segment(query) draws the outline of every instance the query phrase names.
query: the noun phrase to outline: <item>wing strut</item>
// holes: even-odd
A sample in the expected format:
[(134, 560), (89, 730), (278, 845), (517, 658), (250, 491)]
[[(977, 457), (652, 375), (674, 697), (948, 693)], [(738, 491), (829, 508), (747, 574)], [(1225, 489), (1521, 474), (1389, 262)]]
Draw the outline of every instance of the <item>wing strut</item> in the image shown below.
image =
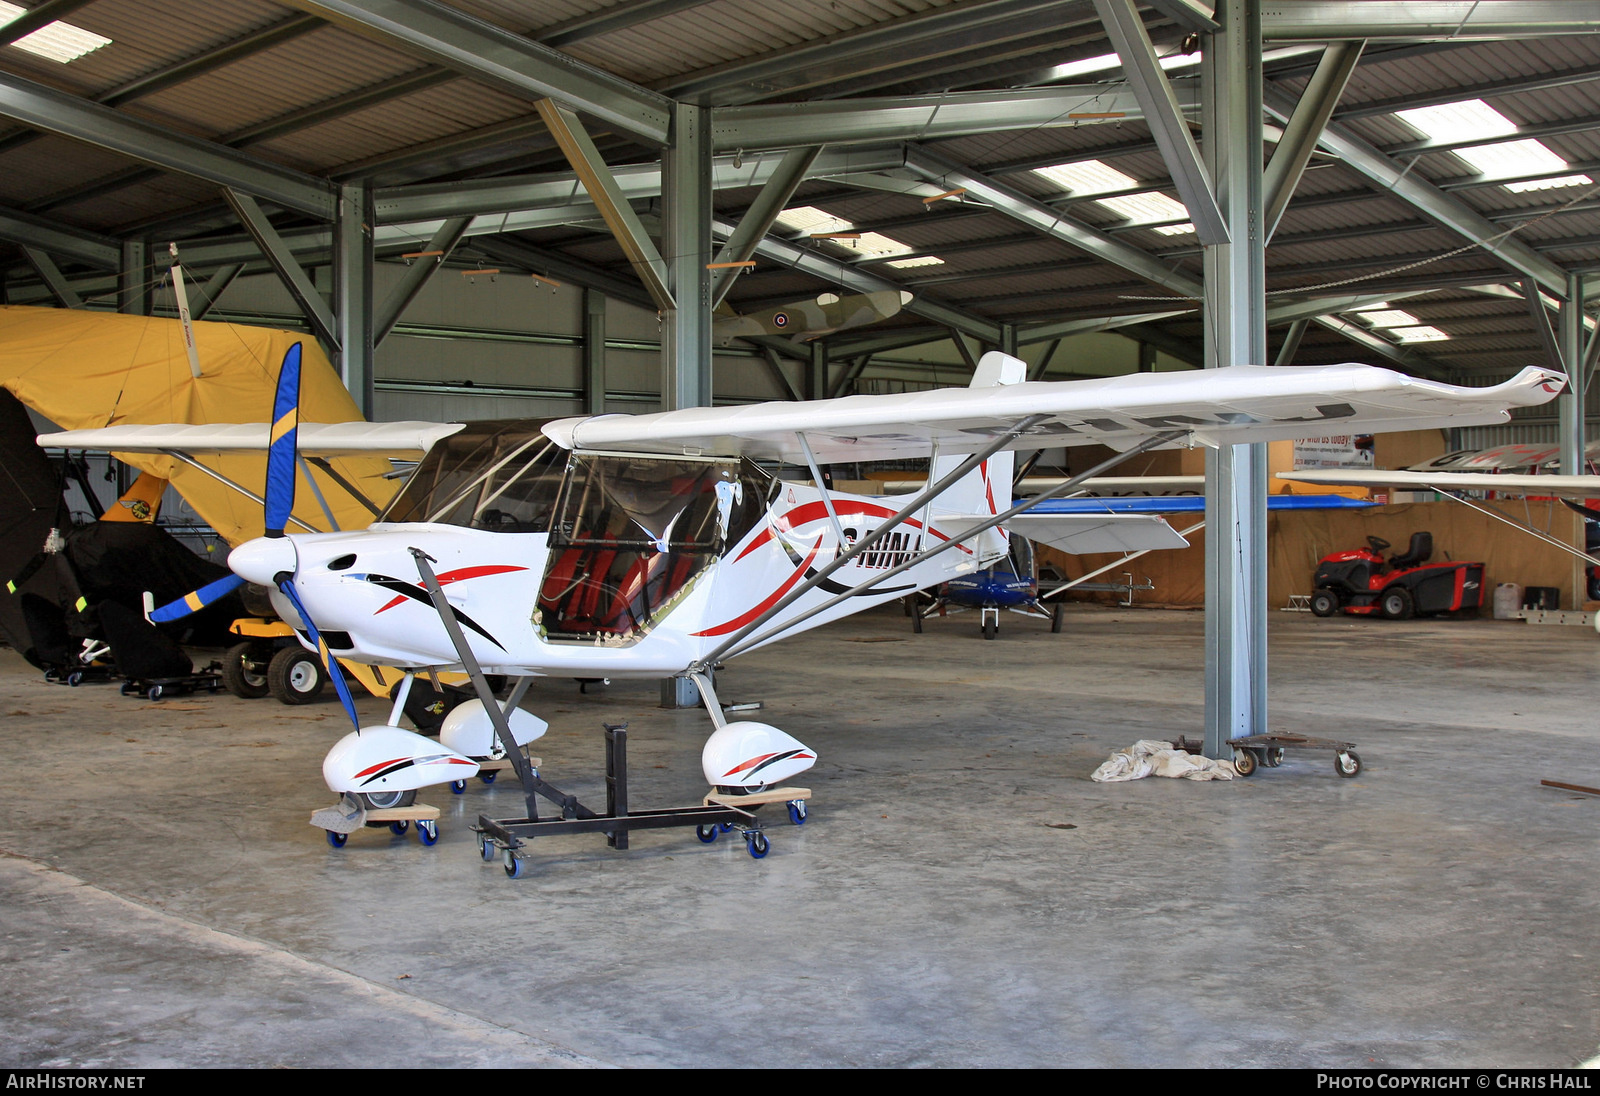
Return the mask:
[[(181, 451), (163, 448), (162, 453), (187, 464), (213, 478), (259, 505), (266, 507), (265, 499), (234, 481), (199, 462)], [(287, 520), (312, 533), (323, 532), (290, 514)]]
[(841, 554), (809, 579), (797, 586), (765, 612), (736, 632), (707, 655), (688, 666), (689, 673), (704, 673), (747, 636), (884, 537), (926, 502), (937, 496), (993, 455), (1048, 417), (1041, 414), (1025, 417), (1013, 427), (997, 436), (991, 443), (965, 460), (954, 470), (916, 495), (907, 505), (869, 534), (858, 539), (854, 546), (845, 549), (841, 538)]
[[(1600, 559), (1576, 548), (1555, 537), (1534, 528), (1531, 523), (1520, 522), (1451, 492), (1433, 488), (1436, 493), (1513, 527), (1593, 565), (1600, 566)], [(1485, 489), (1494, 489), (1494, 485), (1490, 483), (1485, 485)]]
[[(780, 635), (785, 631), (824, 611), (946, 551), (1048, 500), (1072, 492), (1083, 480), (1099, 475), (1138, 454), (1184, 436), (1189, 431), (1175, 430), (1152, 436), (1040, 495), (1022, 502), (963, 532), (960, 538), (945, 541), (801, 614), (793, 619), (746, 642), (738, 642), (778, 612), (785, 603), (781, 601), (760, 618), (744, 628), (704, 660), (702, 665), (710, 665), (718, 657), (731, 657)], [(863, 544), (886, 533), (901, 522), (921, 501), (919, 496), (912, 505), (878, 527), (871, 538), (863, 538)], [(855, 551), (844, 555), (821, 574), (819, 578), (855, 556)], [(1024, 423), (1009, 433), (1013, 436), (1028, 429)], [(935, 487), (942, 492), (948, 476)], [(970, 460), (956, 470), (964, 474)], [(983, 454), (984, 459), (996, 449)]]

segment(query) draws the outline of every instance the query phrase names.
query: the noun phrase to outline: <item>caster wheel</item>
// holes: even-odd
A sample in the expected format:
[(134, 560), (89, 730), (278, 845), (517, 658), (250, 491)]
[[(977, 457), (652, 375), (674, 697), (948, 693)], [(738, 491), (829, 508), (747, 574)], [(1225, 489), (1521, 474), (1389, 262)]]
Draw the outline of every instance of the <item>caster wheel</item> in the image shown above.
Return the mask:
[(1284, 753), (1283, 748), (1274, 748), (1263, 751), (1263, 758), (1268, 767), (1278, 767), (1282, 764)]
[(68, 674), (66, 678), (66, 683), (71, 687), (76, 687), (80, 685), (84, 679), (83, 673), (79, 671), (75, 671)]
[(1250, 777), (1257, 769), (1257, 758), (1254, 751), (1247, 749), (1235, 749), (1234, 763), (1237, 772), (1240, 777)]
[(747, 840), (747, 845), (750, 856), (755, 859), (764, 858), (771, 849), (768, 841), (763, 834), (758, 831), (750, 835)]
[(732, 822), (725, 822), (717, 824), (718, 831), (721, 833), (727, 833), (731, 831), (733, 826)]
[(348, 835), (330, 830), (325, 832), (328, 844), (332, 847), (336, 849), (344, 847), (348, 839)]
[(504, 869), (507, 876), (514, 879), (523, 877), (526, 873), (525, 861), (517, 857), (512, 850), (507, 849), (504, 854)]
[(451, 782), (450, 787), (453, 794), (459, 795), (463, 794), (466, 788), (466, 782), (463, 780)]
[(487, 771), (478, 773), (479, 780), (486, 785), (492, 785), (498, 775), (498, 771)]
[(164, 691), (162, 686), (158, 685), (153, 685), (147, 690), (146, 695), (147, 699), (151, 701), (158, 701), (162, 696)]
[(787, 804), (789, 816), (792, 823), (797, 826), (803, 825), (807, 817), (807, 809), (805, 800), (794, 800)]
[(130, 696), (135, 694), (138, 690), (132, 683), (124, 682), (120, 687), (120, 694), (123, 696)]
[[(389, 827), (392, 833), (398, 836), (406, 834), (409, 829), (409, 822), (403, 820), (389, 823)], [(419, 822), (419, 829), (421, 824)]]
[(479, 842), (479, 850), (482, 860), (487, 863), (494, 860), (498, 851), (496, 846), (493, 841), (486, 839), (481, 833), (478, 840)]
[(425, 846), (434, 846), (438, 839), (437, 822), (420, 819), (417, 823), (417, 833), (420, 843)]
[(717, 826), (713, 824), (704, 824), (697, 827), (696, 834), (699, 840), (703, 843), (709, 844), (715, 842), (719, 831)]
[(1344, 751), (1335, 755), (1335, 769), (1340, 777), (1353, 778), (1362, 771), (1362, 763), (1358, 755), (1353, 751)]

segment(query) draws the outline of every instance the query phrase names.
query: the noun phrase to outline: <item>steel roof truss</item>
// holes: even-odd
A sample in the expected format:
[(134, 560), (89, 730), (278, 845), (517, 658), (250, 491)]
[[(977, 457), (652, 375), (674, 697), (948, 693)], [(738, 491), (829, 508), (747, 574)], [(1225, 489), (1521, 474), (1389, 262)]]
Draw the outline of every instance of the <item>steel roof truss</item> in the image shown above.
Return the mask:
[(432, 0), (289, 0), (293, 5), (374, 40), (535, 102), (551, 96), (601, 121), (607, 127), (657, 146), (668, 143), (671, 100), (562, 53)]
[(339, 348), (338, 329), (333, 314), (311, 280), (253, 198), (231, 189), (224, 189), (224, 197), (299, 306), (319, 338), (335, 350)]
[(1201, 160), (1200, 153), (1132, 0), (1094, 0), (1095, 8), (1123, 64), (1123, 68), (1191, 220), (1203, 246), (1228, 243), (1231, 237), (1214, 193), (1211, 176)]

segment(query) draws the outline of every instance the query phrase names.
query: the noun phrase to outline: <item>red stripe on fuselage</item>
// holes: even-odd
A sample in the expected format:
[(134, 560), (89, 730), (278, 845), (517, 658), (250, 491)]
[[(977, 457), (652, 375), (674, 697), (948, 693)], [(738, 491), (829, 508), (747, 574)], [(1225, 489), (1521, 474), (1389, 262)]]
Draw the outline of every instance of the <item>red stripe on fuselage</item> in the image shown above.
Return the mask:
[[(485, 576), (526, 570), (526, 567), (507, 565), (480, 565), (480, 566), (461, 568), (436, 575), (441, 586)], [(397, 595), (373, 614), (377, 615), (410, 599), (403, 595)]]
[[(793, 531), (795, 527), (828, 518), (826, 506), (821, 500), (793, 507), (775, 520), (786, 531)], [(896, 511), (880, 505), (853, 500), (836, 503), (836, 511), (842, 524), (851, 516), (886, 518), (893, 517)], [(923, 529), (922, 523), (909, 518), (899, 524), (915, 529)], [(928, 532), (943, 542), (951, 538), (929, 526)], [(963, 545), (957, 546), (962, 551), (972, 555), (972, 550)]]
[(715, 627), (691, 634), (695, 636), (718, 636), (737, 630), (761, 615), (797, 584), (819, 552), (823, 537), (819, 536), (810, 553), (787, 579), (768, 597), (759, 604), (737, 617)]

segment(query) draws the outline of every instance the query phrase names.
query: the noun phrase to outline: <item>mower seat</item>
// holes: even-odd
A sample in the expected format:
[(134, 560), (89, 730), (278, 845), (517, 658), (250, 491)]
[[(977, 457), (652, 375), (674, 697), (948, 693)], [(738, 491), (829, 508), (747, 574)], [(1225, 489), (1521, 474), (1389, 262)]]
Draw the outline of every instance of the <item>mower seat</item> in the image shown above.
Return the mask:
[(1414, 567), (1426, 562), (1431, 557), (1433, 544), (1431, 532), (1421, 531), (1413, 534), (1407, 551), (1391, 556), (1388, 562), (1390, 567), (1397, 570)]

